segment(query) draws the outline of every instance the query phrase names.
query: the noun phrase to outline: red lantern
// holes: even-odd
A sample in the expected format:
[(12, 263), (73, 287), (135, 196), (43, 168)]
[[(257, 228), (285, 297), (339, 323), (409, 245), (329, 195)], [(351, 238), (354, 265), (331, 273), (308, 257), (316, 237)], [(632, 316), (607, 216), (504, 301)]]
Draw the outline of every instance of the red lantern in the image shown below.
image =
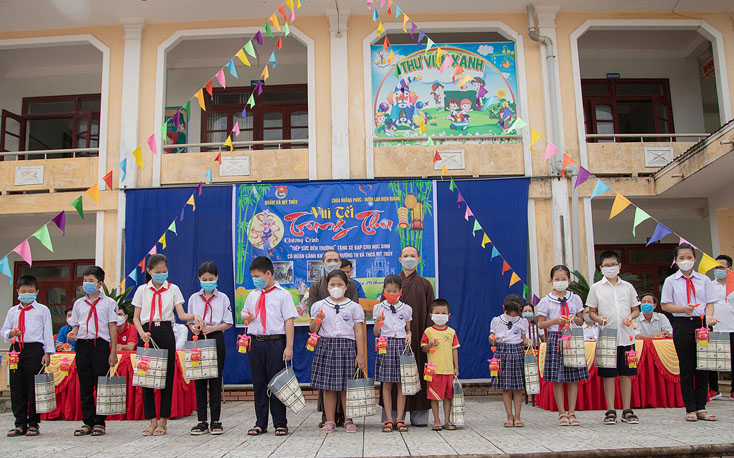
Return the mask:
[(637, 353), (635, 350), (625, 351), (626, 364), (631, 368), (637, 368), (638, 360)]
[(71, 345), (68, 343), (64, 343), (63, 346), (64, 351), (68, 352), (69, 351), (71, 350)]
[(190, 351), (190, 359), (192, 367), (197, 367), (200, 365), (201, 357), (201, 350), (197, 348), (195, 348)]
[(61, 359), (59, 367), (59, 372), (61, 376), (67, 376), (70, 370), (71, 362), (67, 357)]
[(434, 375), (436, 375), (435, 372), (436, 365), (432, 363), (427, 363), (425, 364), (424, 375), (424, 380), (428, 381), (432, 381)]
[(309, 337), (306, 344), (306, 349), (313, 352), (318, 342), (319, 337), (317, 334), (313, 333), (309, 333)]
[(707, 328), (701, 327), (703, 328), (698, 328), (696, 331), (696, 335), (697, 343), (700, 345), (708, 345), (710, 336), (710, 332)]
[(238, 352), (241, 353), (247, 353), (250, 348), (251, 340), (250, 336), (249, 336), (245, 334), (241, 334), (243, 335), (238, 335)]
[(495, 357), (491, 358), (493, 359), (488, 360), (489, 364), (490, 376), (492, 377), (496, 377), (499, 375), (500, 371), (500, 360)]
[(8, 353), (8, 359), (9, 369), (14, 370), (18, 369), (19, 359), (19, 353), (13, 350)]
[(387, 341), (387, 337), (382, 336), (377, 339), (377, 341), (375, 349), (378, 354), (386, 354), (387, 352), (388, 345)]
[(136, 365), (137, 371), (139, 376), (144, 376), (149, 368), (150, 359), (144, 356), (142, 356), (138, 361)]

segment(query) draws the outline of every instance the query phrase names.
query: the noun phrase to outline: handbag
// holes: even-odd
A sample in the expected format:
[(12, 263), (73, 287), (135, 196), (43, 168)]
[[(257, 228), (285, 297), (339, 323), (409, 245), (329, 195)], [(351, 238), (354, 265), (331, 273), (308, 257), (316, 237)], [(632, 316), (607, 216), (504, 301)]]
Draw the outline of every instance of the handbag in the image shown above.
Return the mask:
[(465, 402), (463, 390), (458, 378), (454, 376), (453, 383), (453, 396), (451, 404), (450, 419), (451, 422), (458, 426), (463, 426), (465, 423)]
[(112, 415), (125, 414), (127, 411), (126, 399), (127, 385), (127, 381), (126, 377), (118, 376), (114, 376), (111, 367), (106, 376), (99, 376), (98, 380), (96, 400), (96, 411), (97, 415)]
[(585, 352), (585, 346), (583, 332), (583, 328), (568, 328), (564, 330), (563, 335), (560, 339), (559, 344), (562, 348), (563, 364), (566, 367), (587, 367)]
[(595, 357), (595, 366), (598, 368), (617, 368), (617, 348), (618, 344), (617, 335), (617, 328), (613, 328), (604, 326), (600, 330), (596, 346)]
[[(347, 381), (346, 397), (345, 416), (351, 418), (376, 415), (376, 402), (374, 384), (374, 380), (370, 378), (361, 370), (357, 369), (353, 378)], [(365, 378), (360, 378), (361, 373)]]
[(728, 372), (731, 370), (731, 350), (729, 333), (723, 332), (711, 332), (709, 335), (708, 343), (697, 342), (696, 347), (697, 369), (702, 370)]
[(539, 367), (537, 357), (534, 351), (530, 347), (525, 351), (524, 360), (524, 372), (525, 390), (528, 395), (535, 395), (540, 394), (540, 390)]
[(35, 400), (36, 410), (37, 413), (48, 413), (56, 410), (56, 397), (54, 379), (53, 374), (45, 373), (46, 366), (44, 364), (38, 374), (34, 375)]
[(277, 399), (294, 413), (298, 413), (306, 407), (306, 402), (293, 369), (292, 362), (290, 366), (288, 365), (289, 361), (286, 361), (284, 369), (277, 373), (267, 385), (268, 395), (273, 394)]
[(414, 395), (421, 390), (420, 377), (415, 356), (410, 345), (406, 345), (400, 357), (400, 370), (402, 395)]
[(186, 377), (191, 380), (210, 379), (218, 377), (218, 362), (217, 345), (215, 339), (208, 340), (204, 334), (204, 340), (199, 340), (198, 336), (194, 336), (192, 341), (187, 341), (184, 346), (185, 361)]
[(160, 349), (151, 337), (149, 342), (152, 343), (154, 348), (150, 348), (147, 344), (143, 348), (138, 347), (136, 351), (136, 364), (134, 369), (132, 385), (146, 388), (159, 389), (164, 389), (166, 384), (168, 354), (168, 350), (164, 349)]

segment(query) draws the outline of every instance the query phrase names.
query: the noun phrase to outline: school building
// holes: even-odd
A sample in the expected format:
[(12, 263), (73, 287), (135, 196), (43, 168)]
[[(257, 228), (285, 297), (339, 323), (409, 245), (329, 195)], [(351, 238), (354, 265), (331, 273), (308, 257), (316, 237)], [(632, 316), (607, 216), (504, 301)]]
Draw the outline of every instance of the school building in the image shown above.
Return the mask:
[[(615, 248), (622, 254), (623, 270), (639, 276), (638, 289), (658, 292), (669, 270), (676, 237), (645, 247), (656, 223), (646, 219), (632, 235), (633, 212), (629, 210), (610, 220), (613, 192), (592, 199), (592, 180), (574, 189), (575, 176), (581, 165), (708, 254), (734, 253), (734, 145), (734, 10), (728, 0), (701, 0), (622, 2), (614, 0), (509, 2), (464, 0), (446, 1), (374, 1), (370, 10), (363, 0), (308, 0), (284, 3), (284, 16), (277, 2), (147, 0), (37, 3), (11, 0), (0, 5), (0, 252), (6, 253), (63, 209), (68, 211), (63, 242), (55, 233), (53, 253), (32, 239), (33, 263), (31, 268), (13, 253), (9, 258), (13, 276), (32, 272), (43, 283), (39, 301), (51, 306), (56, 328), (64, 323), (63, 306), (71, 305), (78, 294), (84, 265), (99, 264), (108, 272), (108, 287), (116, 286), (124, 277), (126, 189), (197, 185), (211, 166), (214, 183), (441, 177), (441, 164), (433, 161), (437, 149), (454, 178), (528, 177), (528, 282), (539, 296), (551, 290), (546, 277), (554, 264), (564, 263), (590, 277), (599, 251)], [(514, 63), (514, 114), (529, 124), (511, 135), (504, 132), (466, 137), (454, 129), (432, 137), (436, 147), (425, 148), (426, 138), (377, 135), (379, 109), (373, 91), (373, 45), (414, 43), (409, 34), (412, 21), (435, 43), (509, 43), (507, 50), (495, 45), (488, 53), (510, 56)], [(145, 140), (160, 128), (170, 110), (184, 105), (276, 13), (281, 28), (292, 9), (296, 7), (270, 75), (245, 119), (240, 114), (261, 75), (269, 50), (277, 48), (276, 38), (262, 33), (263, 44), (250, 68), (236, 61), (237, 80), (226, 73), (227, 87), (216, 84), (203, 112), (195, 100), (162, 140), (156, 135), (158, 155), (151, 154)], [(543, 155), (549, 140), (574, 161), (562, 178), (560, 152), (544, 164)], [(0, 281), (0, 312), (5, 313), (16, 296), (7, 281)], [(78, 218), (70, 203), (82, 193), (85, 219)], [(230, 151), (224, 144), (236, 121), (241, 132)], [(102, 190), (98, 203), (91, 201), (84, 191), (97, 182)], [(143, 144), (142, 168), (135, 166), (132, 150)], [(103, 175), (113, 169), (113, 190), (104, 186)], [(396, 7), (411, 18), (404, 33), (403, 15), (395, 19)], [(531, 151), (531, 128), (543, 135)], [(128, 157), (125, 179), (117, 165)], [(476, 104), (472, 117), (486, 116)], [(213, 161), (221, 151), (221, 165)]]

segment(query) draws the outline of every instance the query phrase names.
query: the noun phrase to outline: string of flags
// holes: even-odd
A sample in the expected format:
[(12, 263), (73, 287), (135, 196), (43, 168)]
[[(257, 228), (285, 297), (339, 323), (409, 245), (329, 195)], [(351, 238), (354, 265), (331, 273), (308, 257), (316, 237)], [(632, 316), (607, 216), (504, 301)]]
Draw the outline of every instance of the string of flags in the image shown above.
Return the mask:
[[(262, 83), (270, 77), (269, 66), (275, 69), (277, 65), (276, 52), (284, 47), (282, 38), (290, 36), (290, 27), (296, 19), (295, 11), (301, 8), (302, 0), (284, 0), (251, 39), (246, 42), (213, 76), (190, 97), (184, 105), (176, 109), (172, 116), (166, 119), (159, 129), (150, 135), (130, 153), (132, 157), (124, 157), (114, 168), (109, 170), (102, 178), (105, 188), (96, 183), (71, 202), (70, 206), (84, 219), (84, 194), (98, 205), (100, 202), (102, 190), (113, 190), (113, 170), (117, 167), (121, 182), (125, 180), (131, 160), (141, 169), (144, 169), (143, 156), (144, 149), (155, 155), (159, 154), (158, 145), (158, 136), (162, 143), (166, 136), (171, 121), (177, 129), (190, 109), (191, 100), (196, 99), (202, 110), (206, 111), (206, 100), (203, 92), (207, 92), (210, 102), (213, 97), (214, 79), (221, 87), (226, 88), (227, 80), (224, 69), (234, 78), (239, 79), (235, 61), (252, 68), (250, 58), (257, 59), (258, 54), (252, 40), (257, 43), (258, 47), (263, 47), (263, 30), (270, 38), (275, 38), (273, 27), (280, 34), (261, 72), (260, 76), (241, 113), (241, 118), (247, 118), (247, 108), (252, 109), (256, 105), (255, 94), (263, 94)], [(29, 242), (32, 238), (38, 239), (44, 247), (53, 252), (53, 246), (48, 225), (53, 222), (65, 236), (66, 211), (62, 211), (15, 247), (0, 259), (0, 274), (5, 275), (12, 285), (12, 273), (8, 256), (15, 252), (27, 263), (32, 266), (32, 254)], [(223, 144), (233, 151), (233, 141), (240, 133), (239, 120), (235, 119), (234, 126)], [(208, 168), (205, 176), (210, 185), (213, 180), (212, 169)], [(166, 247), (166, 230), (159, 240), (164, 249)], [(195, 202), (193, 194), (187, 203), (195, 209)], [(215, 160), (220, 166), (222, 161), (220, 152)], [(196, 191), (201, 194), (201, 182)], [(278, 14), (282, 16), (282, 25), (279, 19)], [(124, 286), (125, 280), (119, 285)], [(173, 229), (175, 235), (175, 223)]]

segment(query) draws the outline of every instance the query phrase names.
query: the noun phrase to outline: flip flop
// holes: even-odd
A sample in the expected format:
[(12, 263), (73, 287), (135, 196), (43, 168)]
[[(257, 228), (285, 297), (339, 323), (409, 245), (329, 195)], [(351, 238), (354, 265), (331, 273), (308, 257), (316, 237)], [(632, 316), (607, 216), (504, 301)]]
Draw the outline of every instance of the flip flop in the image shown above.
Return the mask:
[(440, 431), (442, 430), (442, 426), (441, 425), (437, 423), (438, 424), (434, 424), (432, 428), (433, 431)]

